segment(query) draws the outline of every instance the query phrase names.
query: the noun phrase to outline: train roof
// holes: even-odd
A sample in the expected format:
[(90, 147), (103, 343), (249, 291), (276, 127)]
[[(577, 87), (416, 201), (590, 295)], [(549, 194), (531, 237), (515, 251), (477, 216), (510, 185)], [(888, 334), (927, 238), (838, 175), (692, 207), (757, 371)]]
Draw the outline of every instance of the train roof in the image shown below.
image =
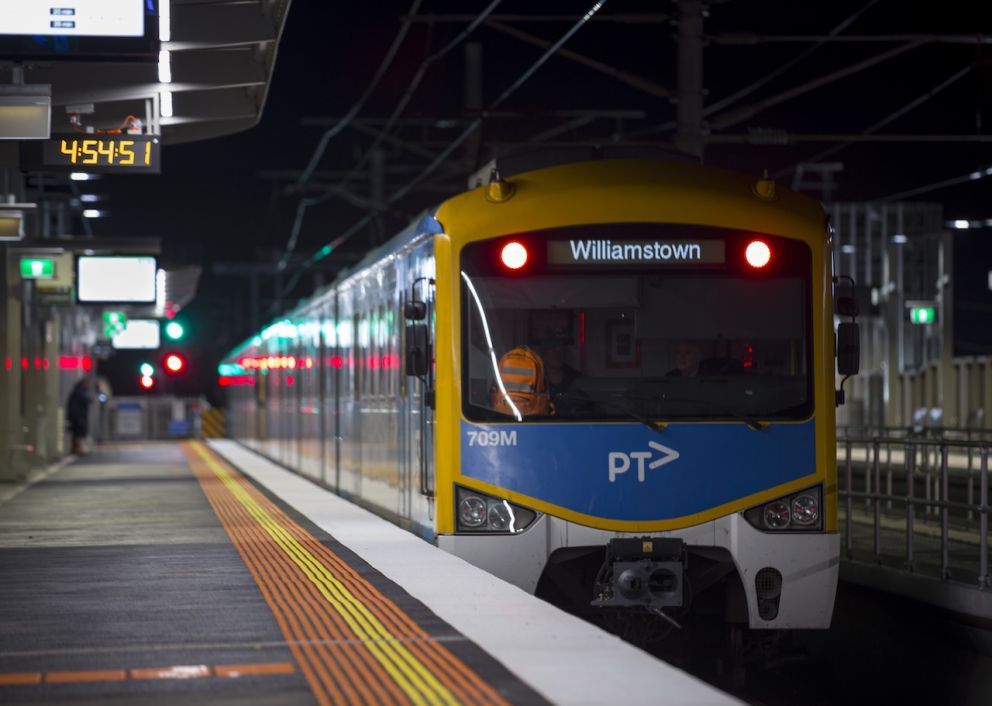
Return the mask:
[[(696, 203), (705, 203), (707, 195), (716, 196), (736, 206), (730, 213), (722, 214), (716, 208), (705, 218), (694, 217), (685, 221), (720, 226), (739, 225), (742, 214), (759, 222), (763, 214), (775, 213), (797, 223), (823, 222), (824, 212), (821, 204), (814, 199), (777, 185), (771, 197), (759, 193), (759, 178), (666, 155), (661, 159), (626, 158), (599, 151), (585, 156), (602, 157), (584, 161), (571, 161), (572, 153), (538, 153), (496, 160), (472, 176), (469, 183), (477, 186), (447, 199), (435, 208), (427, 210), (388, 241), (367, 253), (359, 262), (339, 272), (332, 281), (266, 325), (263, 330), (288, 318), (292, 319), (317, 304), (331, 291), (357, 272), (401, 249), (420, 234), (443, 232), (446, 219), (458, 220), (469, 211), (474, 227), (481, 230), (496, 229), (506, 220), (527, 220), (535, 231), (544, 227), (541, 221), (551, 209), (534, 208), (535, 199), (515, 198), (481, 209), (490, 178), (497, 176), (515, 185), (524, 194), (533, 194), (541, 200), (570, 198), (580, 204), (573, 217), (582, 222), (582, 200), (569, 195), (578, 190), (607, 189), (642, 189), (645, 194), (656, 194), (659, 188), (678, 193), (672, 198), (686, 201), (686, 195), (695, 196)], [(227, 353), (231, 357), (251, 344), (257, 336), (257, 332)], [(627, 211), (624, 220), (638, 221), (638, 213)], [(594, 200), (589, 199), (586, 206), (591, 207)]]

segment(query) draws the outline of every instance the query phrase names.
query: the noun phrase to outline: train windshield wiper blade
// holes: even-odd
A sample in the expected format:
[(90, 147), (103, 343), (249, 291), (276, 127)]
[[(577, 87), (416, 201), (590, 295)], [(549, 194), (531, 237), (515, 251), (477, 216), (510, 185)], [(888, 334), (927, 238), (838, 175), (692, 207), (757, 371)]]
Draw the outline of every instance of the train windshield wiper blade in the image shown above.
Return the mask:
[(738, 421), (745, 423), (749, 428), (760, 431), (767, 427), (767, 423), (762, 422), (758, 420), (736, 412), (726, 406), (718, 404), (715, 405), (711, 400), (707, 400), (684, 398), (663, 398), (665, 402), (672, 402), (680, 404), (684, 403), (714, 406), (719, 413), (730, 417)]
[(625, 405), (600, 398), (580, 396), (566, 393), (556, 393), (553, 398), (573, 401), (583, 403), (590, 403), (598, 405), (608, 409), (612, 408), (623, 413), (631, 419), (639, 422), (653, 430), (659, 433), (663, 433), (663, 428), (664, 422), (660, 422), (654, 421), (634, 411)]

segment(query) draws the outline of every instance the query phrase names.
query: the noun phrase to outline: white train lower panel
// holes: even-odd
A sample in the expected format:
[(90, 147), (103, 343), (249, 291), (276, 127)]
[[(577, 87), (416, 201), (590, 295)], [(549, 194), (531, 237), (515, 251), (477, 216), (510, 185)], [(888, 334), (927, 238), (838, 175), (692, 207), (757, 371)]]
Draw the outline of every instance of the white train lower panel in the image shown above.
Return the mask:
[[(724, 549), (731, 558), (745, 592), (749, 627), (761, 629), (826, 629), (830, 626), (839, 571), (839, 535), (835, 533), (771, 533), (758, 531), (739, 515), (733, 514), (683, 530), (667, 532), (630, 534), (610, 532), (589, 528), (546, 515), (540, 517), (531, 527), (518, 535), (445, 535), (437, 538), (440, 547), (530, 592), (534, 592), (552, 553), (567, 547), (603, 547), (612, 539), (626, 537), (664, 537), (681, 539), (690, 550), (695, 547), (710, 547)], [(759, 604), (759, 585), (766, 596), (769, 588), (758, 579), (763, 568), (777, 571), (781, 577), (780, 593), (776, 598), (776, 613), (773, 619), (763, 619)]]

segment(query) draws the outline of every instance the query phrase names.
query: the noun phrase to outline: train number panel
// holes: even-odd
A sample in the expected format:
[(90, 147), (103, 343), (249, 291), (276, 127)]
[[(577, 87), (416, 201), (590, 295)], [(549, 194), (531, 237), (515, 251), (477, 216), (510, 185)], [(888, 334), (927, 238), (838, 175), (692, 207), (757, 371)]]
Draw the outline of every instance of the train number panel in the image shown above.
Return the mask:
[(461, 459), (462, 475), (583, 516), (578, 521), (595, 524), (600, 519), (645, 523), (681, 519), (688, 523), (727, 513), (726, 505), (747, 506), (748, 498), (766, 490), (816, 474), (814, 422), (771, 426), (758, 431), (741, 424), (671, 424), (659, 433), (639, 424), (539, 424), (513, 427), (462, 423)]

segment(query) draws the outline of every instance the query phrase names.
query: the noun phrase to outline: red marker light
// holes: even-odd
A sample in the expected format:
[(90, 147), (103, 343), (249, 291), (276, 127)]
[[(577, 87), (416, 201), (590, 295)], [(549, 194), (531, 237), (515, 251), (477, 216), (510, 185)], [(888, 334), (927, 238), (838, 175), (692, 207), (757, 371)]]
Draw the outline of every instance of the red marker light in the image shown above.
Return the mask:
[(186, 367), (186, 361), (183, 356), (176, 353), (169, 353), (164, 359), (163, 364), (166, 371), (171, 374), (175, 375), (184, 371)]
[(140, 380), (140, 385), (143, 389), (147, 390), (151, 390), (155, 385), (154, 378), (147, 376), (142, 376)]
[(528, 257), (528, 253), (525, 247), (519, 242), (514, 241), (508, 243), (502, 248), (501, 255), (501, 262), (508, 268), (512, 270), (518, 270), (526, 264)]
[(771, 257), (771, 252), (769, 247), (764, 241), (756, 240), (748, 244), (745, 251), (745, 257), (749, 265), (755, 268), (761, 268), (767, 265)]

